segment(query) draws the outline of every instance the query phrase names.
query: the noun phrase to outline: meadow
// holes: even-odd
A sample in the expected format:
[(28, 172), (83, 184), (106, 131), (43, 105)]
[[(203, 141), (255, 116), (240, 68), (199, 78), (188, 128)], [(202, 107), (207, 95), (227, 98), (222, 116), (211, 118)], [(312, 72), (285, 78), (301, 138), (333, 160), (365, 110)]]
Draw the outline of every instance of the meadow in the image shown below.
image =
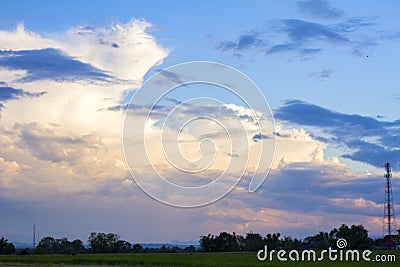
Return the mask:
[(143, 254), (84, 254), (72, 256), (64, 255), (38, 255), (18, 256), (14, 255), (10, 256), (0, 256), (0, 266), (76, 266), (80, 265), (87, 266), (101, 265), (124, 266), (194, 266), (198, 267), (207, 266), (216, 267), (225, 266), (229, 267), (276, 266), (297, 266), (301, 267), (310, 266), (361, 266), (388, 266), (398, 266), (400, 259), (400, 251), (396, 251), (384, 252), (380, 251), (373, 254), (392, 254), (396, 255), (396, 262), (362, 262), (341, 262), (339, 261), (333, 262), (326, 260), (322, 262), (278, 262), (276, 259), (272, 262), (267, 261), (259, 262), (255, 253), (165, 253)]

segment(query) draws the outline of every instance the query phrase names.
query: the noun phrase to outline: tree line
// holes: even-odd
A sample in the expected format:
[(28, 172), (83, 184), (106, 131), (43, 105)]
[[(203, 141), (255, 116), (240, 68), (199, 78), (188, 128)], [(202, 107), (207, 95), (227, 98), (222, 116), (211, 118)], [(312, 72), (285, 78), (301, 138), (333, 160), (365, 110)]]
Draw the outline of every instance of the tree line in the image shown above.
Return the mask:
[(193, 252), (197, 249), (193, 246), (190, 246), (183, 249), (176, 247), (169, 248), (164, 245), (159, 248), (145, 248), (139, 243), (134, 244), (122, 239), (118, 234), (112, 233), (100, 233), (92, 232), (87, 240), (88, 248), (85, 248), (84, 244), (81, 240), (77, 239), (70, 241), (66, 238), (56, 239), (52, 237), (46, 237), (41, 239), (34, 251), (35, 254), (54, 254), (99, 253), (105, 254), (110, 253), (153, 253), (158, 252), (158, 253), (181, 252)]
[(14, 244), (9, 242), (8, 241), (8, 240), (3, 237), (0, 240), (0, 254), (14, 254), (16, 250)]
[[(342, 224), (339, 228), (335, 228), (328, 232), (320, 232), (312, 236), (309, 236), (304, 239), (293, 238), (289, 236), (283, 236), (279, 233), (266, 234), (265, 237), (258, 233), (250, 232), (244, 236), (233, 233), (222, 232), (217, 235), (208, 234), (199, 238), (200, 247), (198, 248), (192, 245), (183, 249), (178, 247), (168, 247), (164, 245), (159, 248), (145, 248), (140, 244), (134, 244), (122, 239), (118, 234), (112, 233), (100, 233), (92, 232), (89, 236), (87, 242), (87, 248), (82, 241), (78, 239), (70, 241), (66, 238), (57, 239), (49, 236), (42, 238), (38, 244), (34, 249), (34, 254), (66, 254), (99, 253), (149, 253), (194, 252), (198, 251), (207, 252), (222, 252), (257, 251), (264, 248), (266, 244), (270, 250), (297, 250), (312, 249), (318, 251), (330, 248), (336, 248), (336, 243), (338, 239), (345, 238), (348, 244), (347, 248), (361, 250), (377, 248), (384, 246), (384, 240), (380, 238), (374, 240), (368, 236), (368, 230), (362, 225), (353, 225), (349, 226)], [(15, 246), (3, 237), (0, 240), (0, 254), (14, 254), (16, 251)], [(396, 243), (400, 244), (398, 236)], [(26, 249), (22, 252), (27, 253)]]
[[(267, 234), (266, 236), (251, 232), (244, 236), (233, 233), (222, 232), (217, 236), (209, 234), (200, 238), (200, 246), (202, 251), (207, 252), (218, 252), (257, 251), (264, 248), (266, 244), (269, 250), (300, 250), (311, 249), (318, 251), (330, 248), (337, 248), (337, 240), (342, 238), (346, 240), (348, 249), (362, 250), (378, 248), (385, 248), (384, 240), (380, 238), (374, 240), (368, 236), (368, 230), (362, 225), (354, 225), (348, 226), (343, 224), (338, 228), (332, 229), (329, 233), (322, 231), (312, 236), (309, 236), (302, 240), (288, 236), (282, 237), (280, 233)], [(399, 235), (396, 242), (399, 244)]]

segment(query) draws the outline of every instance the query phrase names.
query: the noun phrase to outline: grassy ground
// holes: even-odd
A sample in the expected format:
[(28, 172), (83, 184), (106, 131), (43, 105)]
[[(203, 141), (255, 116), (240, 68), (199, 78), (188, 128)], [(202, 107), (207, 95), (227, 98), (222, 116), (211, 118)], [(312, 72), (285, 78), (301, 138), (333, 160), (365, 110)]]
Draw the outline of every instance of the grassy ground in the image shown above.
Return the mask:
[(195, 253), (191, 254), (187, 253), (167, 254), (124, 254), (78, 255), (74, 256), (60, 255), (10, 256), (0, 256), (0, 266), (72, 266), (102, 266), (106, 265), (117, 266), (183, 266), (181, 267), (191, 266), (195, 267), (210, 266), (221, 267), (219, 266), (240, 267), (265, 266), (271, 267), (290, 266), (298, 267), (313, 266), (336, 266), (341, 267), (350, 266), (354, 267), (377, 266), (388, 267), (395, 266), (399, 266), (400, 260), (400, 251), (393, 252), (375, 252), (371, 257), (372, 260), (375, 254), (396, 254), (396, 262), (366, 262), (362, 261), (358, 262), (332, 262), (328, 261), (318, 262), (278, 262), (276, 258), (273, 262), (266, 261), (262, 262), (257, 261), (256, 253)]

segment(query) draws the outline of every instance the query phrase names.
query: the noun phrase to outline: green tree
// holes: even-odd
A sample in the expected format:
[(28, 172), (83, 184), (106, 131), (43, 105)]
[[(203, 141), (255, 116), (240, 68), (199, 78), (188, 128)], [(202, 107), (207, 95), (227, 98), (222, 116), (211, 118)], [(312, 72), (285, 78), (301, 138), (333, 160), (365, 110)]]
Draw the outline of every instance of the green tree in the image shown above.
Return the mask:
[(368, 235), (368, 230), (362, 225), (353, 225), (349, 227), (343, 223), (339, 229), (334, 228), (329, 235), (332, 236), (333, 240), (338, 240), (336, 239), (343, 238), (347, 240), (349, 250), (350, 249), (360, 249), (358, 250), (372, 249), (374, 244), (374, 243), (373, 239), (369, 238)]
[(57, 253), (57, 247), (56, 240), (52, 237), (48, 236), (43, 238), (39, 241), (39, 243), (35, 249), (35, 254), (53, 254)]
[(85, 249), (81, 240), (77, 239), (71, 242), (66, 238), (57, 239), (48, 236), (41, 239), (39, 243), (35, 249), (35, 254), (53, 254), (76, 253), (82, 253), (86, 250)]
[(186, 252), (192, 253), (196, 251), (196, 247), (192, 245), (185, 247), (184, 250)]
[(330, 245), (331, 241), (330, 234), (329, 234), (326, 232), (320, 231), (319, 233), (313, 236), (309, 236), (305, 238), (304, 242), (306, 246), (308, 249), (321, 250), (328, 249)]
[(90, 246), (90, 252), (95, 253), (123, 253), (130, 252), (131, 248), (131, 244), (127, 241), (121, 240), (119, 235), (112, 233), (104, 234), (106, 233), (100, 233), (92, 232), (88, 238), (88, 242)]
[(245, 239), (244, 237), (245, 250), (248, 251), (257, 251), (263, 248), (265, 244), (265, 242), (261, 235), (258, 233), (249, 232), (248, 234), (247, 232)]
[(271, 233), (267, 234), (265, 238), (264, 237), (264, 242), (268, 247), (270, 249), (280, 249), (282, 245), (280, 244), (282, 243), (279, 238), (280, 238), (280, 233), (276, 233), (270, 234)]
[(73, 241), (69, 243), (69, 245), (72, 251), (78, 253), (83, 253), (85, 252), (85, 248), (83, 242), (81, 240), (77, 239), (73, 240)]
[(115, 242), (113, 252), (116, 253), (127, 253), (131, 252), (131, 247), (132, 247), (131, 243), (128, 242), (124, 240), (119, 240)]
[(54, 253), (61, 254), (67, 253), (72, 251), (71, 250), (69, 244), (70, 243), (67, 238), (63, 237), (65, 238), (57, 239), (55, 241), (55, 246)]
[(296, 239), (292, 239), (291, 235), (286, 237), (285, 236), (281, 242), (282, 242), (283, 249), (288, 250), (300, 250), (302, 246), (302, 241), (295, 238)]
[(237, 251), (238, 250), (238, 246), (235, 233), (231, 234), (230, 234), (226, 232), (221, 232), (215, 239), (216, 247), (216, 251), (223, 252), (233, 251)]
[(201, 236), (200, 241), (200, 246), (202, 251), (207, 252), (215, 252), (217, 248), (216, 241), (214, 235), (209, 234), (206, 236)]
[(5, 253), (5, 249), (8, 243), (8, 240), (3, 237), (0, 239), (0, 254), (4, 254)]
[(132, 246), (132, 252), (135, 253), (143, 253), (144, 251), (143, 247), (141, 246), (143, 245), (137, 244), (136, 244)]
[(88, 243), (90, 246), (90, 251), (93, 253), (104, 253), (108, 252), (109, 248), (106, 235), (107, 234), (101, 233), (92, 232), (89, 237), (88, 239)]
[(3, 237), (0, 240), (0, 254), (11, 254), (15, 253), (15, 247), (13, 243), (9, 243), (7, 239)]
[(5, 250), (5, 254), (9, 254), (8, 255), (14, 254), (16, 250), (14, 244), (12, 243), (8, 243), (6, 246)]

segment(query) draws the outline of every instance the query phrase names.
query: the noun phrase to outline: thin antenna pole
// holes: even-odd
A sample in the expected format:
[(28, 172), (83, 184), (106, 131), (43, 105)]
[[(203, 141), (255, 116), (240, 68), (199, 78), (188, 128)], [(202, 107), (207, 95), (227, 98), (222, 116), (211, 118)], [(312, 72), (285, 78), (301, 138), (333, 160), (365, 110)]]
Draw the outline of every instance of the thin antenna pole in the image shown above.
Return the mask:
[(37, 248), (36, 247), (37, 236), (36, 229), (36, 224), (33, 224), (33, 249)]

